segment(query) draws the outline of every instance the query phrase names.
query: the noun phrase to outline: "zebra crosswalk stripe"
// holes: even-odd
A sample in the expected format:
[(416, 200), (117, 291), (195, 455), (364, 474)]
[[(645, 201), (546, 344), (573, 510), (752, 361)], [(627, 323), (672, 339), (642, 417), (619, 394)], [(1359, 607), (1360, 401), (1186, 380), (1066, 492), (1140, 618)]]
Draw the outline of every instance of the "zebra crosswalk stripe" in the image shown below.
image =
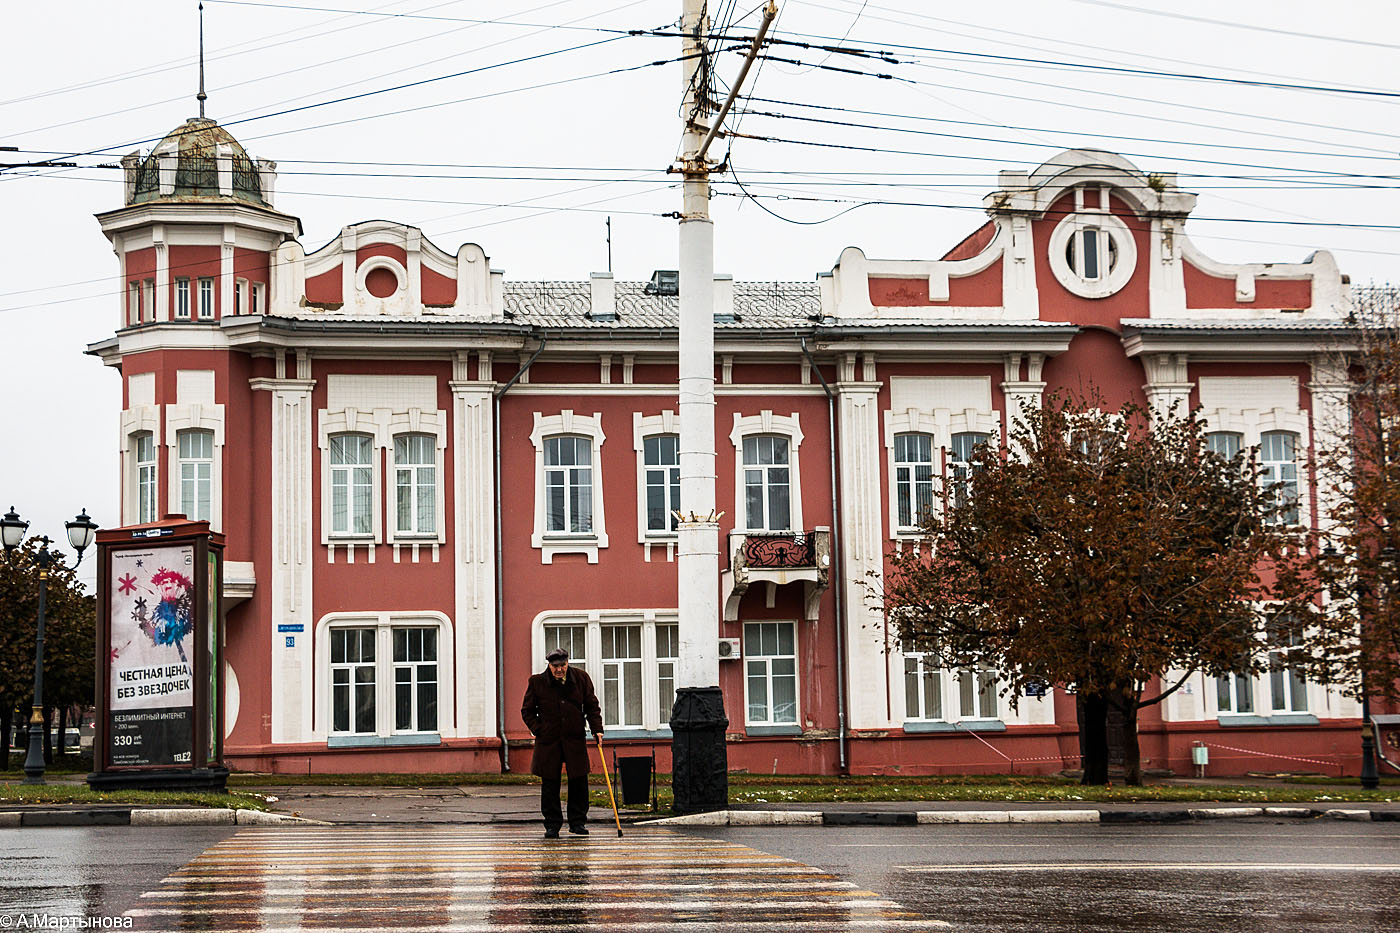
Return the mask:
[(643, 933), (650, 931), (747, 931), (934, 930), (948, 927), (821, 870), (737, 844), (658, 827), (634, 827), (623, 839), (605, 835), (544, 841), (535, 827), (434, 826), (345, 828), (248, 828), (213, 846), (168, 877), (129, 912), (134, 929), (222, 931), (332, 929), (346, 933), (437, 931), (512, 933), (555, 928)]

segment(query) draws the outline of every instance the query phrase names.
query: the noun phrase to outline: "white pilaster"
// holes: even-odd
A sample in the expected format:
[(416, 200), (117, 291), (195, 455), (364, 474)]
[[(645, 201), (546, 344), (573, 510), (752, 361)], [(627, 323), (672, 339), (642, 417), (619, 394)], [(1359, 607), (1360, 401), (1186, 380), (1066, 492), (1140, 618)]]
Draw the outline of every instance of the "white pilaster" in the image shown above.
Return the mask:
[[(270, 590), (270, 614), (264, 623), (271, 628), (271, 741), (278, 744), (312, 740), (312, 649), (315, 621), (312, 615), (312, 506), (311, 483), (312, 428), (311, 392), (316, 382), (309, 378), (309, 361), (301, 355), (296, 379), (251, 379), (252, 388), (271, 392), (272, 415), (271, 422), (271, 486), (272, 572)], [(297, 625), (302, 629), (288, 633), (278, 627)], [(320, 723), (320, 732), (325, 733), (326, 723)], [(287, 647), (289, 634), (294, 644)]]
[(496, 734), (496, 679), (495, 584), (493, 456), (493, 381), (467, 381), (467, 360), (464, 352), (457, 362), (451, 388), (454, 406), (453, 471), (454, 494), (455, 628), (456, 665), (459, 672), (455, 729), (459, 736), (490, 736)]
[(1043, 403), (1043, 395), (1046, 385), (1040, 378), (1044, 360), (1044, 354), (1028, 353), (1027, 379), (1020, 379), (1022, 354), (1008, 354), (1004, 361), (1005, 380), (1001, 385), (1006, 404), (1006, 436), (1009, 448), (1014, 451), (1015, 433), (1019, 425), (1024, 423), (1028, 412), (1039, 409)]
[(849, 693), (851, 727), (855, 729), (889, 728), (893, 724), (886, 700), (887, 692), (889, 635), (879, 599), (871, 591), (867, 584), (879, 589), (883, 576), (882, 510), (880, 504), (880, 415), (878, 403), (879, 382), (844, 380), (855, 375), (854, 359), (847, 359), (840, 368), (844, 379), (836, 385), (840, 438), (841, 525), (839, 542), (842, 556), (842, 579), (835, 584), (844, 587), (845, 619), (848, 669), (848, 682), (855, 687)]
[(234, 301), (234, 247), (237, 229), (231, 224), (225, 224), (223, 228), (223, 239), (221, 251), (220, 273), (218, 286), (220, 291), (220, 317), (230, 317), (239, 313)]
[(1179, 218), (1158, 216), (1152, 219), (1151, 242), (1147, 263), (1149, 270), (1149, 304), (1147, 316), (1155, 318), (1168, 318), (1179, 317), (1185, 312), (1186, 304), (1181, 244), (1183, 220)]
[[(1349, 394), (1352, 387), (1347, 375), (1345, 360), (1329, 354), (1316, 354), (1312, 360), (1312, 380), (1308, 386), (1312, 401), (1312, 437), (1315, 451), (1347, 451), (1351, 430)], [(1318, 529), (1326, 535), (1335, 525), (1334, 512), (1346, 492), (1337, 486), (1349, 471), (1344, 461), (1333, 465), (1337, 475), (1318, 474), (1314, 479), (1317, 497)]]
[(156, 291), (155, 298), (155, 320), (163, 322), (171, 319), (170, 308), (170, 288), (171, 284), (168, 247), (164, 235), (164, 224), (154, 224), (151, 229), (155, 250), (156, 265), (155, 276)]
[(1164, 418), (1172, 414), (1183, 419), (1189, 412), (1189, 396), (1193, 384), (1188, 380), (1187, 369), (1188, 359), (1187, 354), (1161, 354), (1146, 354), (1142, 359), (1147, 380), (1143, 388), (1153, 415), (1158, 418)]

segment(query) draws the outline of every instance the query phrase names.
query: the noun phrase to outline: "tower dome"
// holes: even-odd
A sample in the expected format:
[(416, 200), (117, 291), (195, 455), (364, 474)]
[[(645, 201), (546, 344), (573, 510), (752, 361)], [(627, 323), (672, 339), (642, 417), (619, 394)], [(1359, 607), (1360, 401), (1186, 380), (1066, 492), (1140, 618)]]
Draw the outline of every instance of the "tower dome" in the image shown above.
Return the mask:
[(189, 119), (166, 135), (144, 159), (134, 166), (134, 182), (128, 189), (127, 204), (135, 204), (171, 200), (186, 202), (235, 200), (262, 207), (271, 207), (271, 190), (265, 190), (263, 175), (270, 175), (275, 166), (271, 163), (255, 162), (231, 134), (211, 119), (197, 117)]

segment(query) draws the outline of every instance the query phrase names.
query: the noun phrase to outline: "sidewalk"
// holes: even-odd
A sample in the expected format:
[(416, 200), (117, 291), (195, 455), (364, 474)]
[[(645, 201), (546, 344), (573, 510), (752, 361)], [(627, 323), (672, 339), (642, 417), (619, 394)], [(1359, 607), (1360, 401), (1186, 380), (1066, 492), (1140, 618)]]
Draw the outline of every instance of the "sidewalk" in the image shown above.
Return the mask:
[[(155, 809), (129, 806), (53, 805), (17, 806), (0, 804), (0, 826), (242, 824), (306, 821), (339, 824), (455, 824), (530, 823), (539, 822), (539, 786), (507, 784), (421, 787), (282, 785), (238, 787), (268, 798), (272, 813), (186, 808)], [(1329, 819), (1400, 821), (1400, 803), (1335, 803), (1322, 800), (1311, 803), (1259, 805), (1224, 803), (1053, 801), (914, 801), (866, 802), (761, 802), (734, 804), (728, 810), (674, 818), (668, 813), (620, 809), (621, 822), (667, 825), (908, 825), (945, 823), (1068, 822), (1115, 822), (1156, 823), (1245, 818)], [(591, 819), (596, 825), (612, 821), (604, 790), (593, 788)], [(1189, 781), (1194, 784), (1277, 784), (1269, 779), (1233, 779), (1226, 781)], [(1317, 796), (1326, 797), (1328, 786), (1318, 785)]]

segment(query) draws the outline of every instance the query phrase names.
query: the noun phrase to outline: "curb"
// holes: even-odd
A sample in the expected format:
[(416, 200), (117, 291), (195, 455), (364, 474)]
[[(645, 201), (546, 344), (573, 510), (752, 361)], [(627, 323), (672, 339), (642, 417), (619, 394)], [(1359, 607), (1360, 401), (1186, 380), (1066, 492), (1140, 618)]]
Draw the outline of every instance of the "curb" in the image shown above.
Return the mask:
[(164, 826), (263, 825), (333, 825), (322, 821), (262, 811), (221, 808), (113, 808), (109, 809), (35, 809), (0, 811), (0, 827)]
[(830, 826), (896, 826), (945, 824), (1032, 823), (1095, 823), (1118, 824), (1136, 823), (1157, 824), (1256, 818), (1327, 819), (1357, 821), (1400, 821), (1400, 811), (1375, 811), (1364, 809), (1321, 809), (1282, 806), (1278, 807), (1235, 807), (1135, 810), (1105, 810), (1087, 809), (888, 811), (793, 811), (723, 810), (643, 821), (640, 825), (683, 826), (823, 825)]

